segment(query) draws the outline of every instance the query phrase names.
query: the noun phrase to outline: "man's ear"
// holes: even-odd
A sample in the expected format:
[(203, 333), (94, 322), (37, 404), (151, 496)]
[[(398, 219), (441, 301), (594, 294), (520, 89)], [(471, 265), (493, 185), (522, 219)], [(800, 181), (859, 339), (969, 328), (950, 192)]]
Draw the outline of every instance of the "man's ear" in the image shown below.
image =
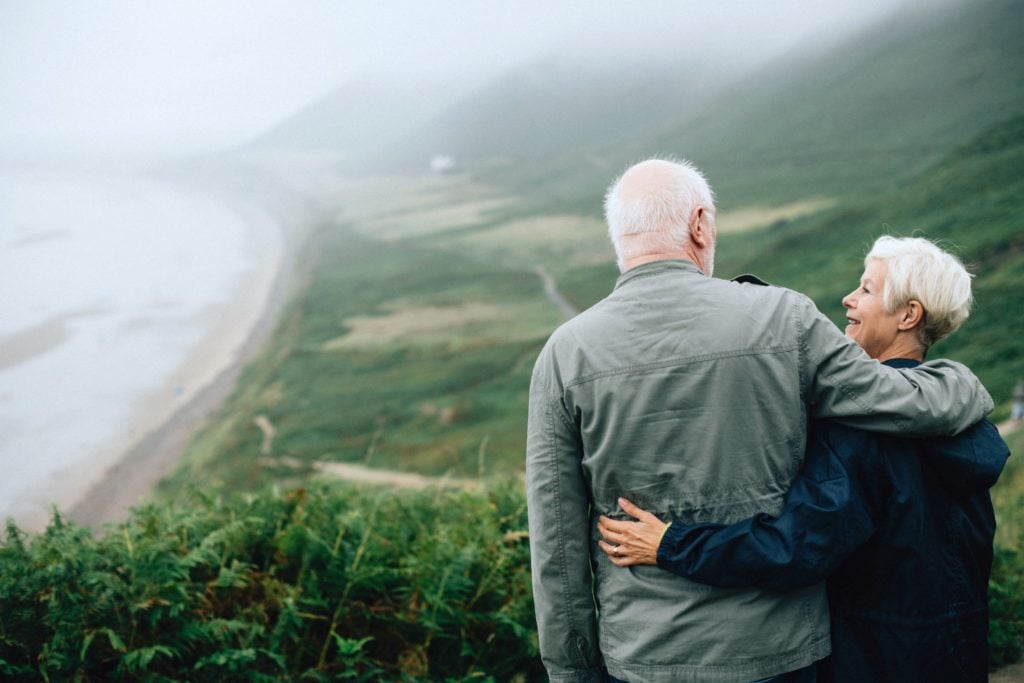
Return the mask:
[(689, 224), (689, 232), (691, 240), (700, 248), (705, 248), (710, 245), (711, 237), (708, 224), (705, 218), (705, 211), (702, 206), (697, 206), (691, 214)]
[(920, 302), (916, 300), (910, 300), (904, 307), (898, 325), (898, 330), (910, 330), (915, 328), (923, 321), (924, 315), (924, 309)]

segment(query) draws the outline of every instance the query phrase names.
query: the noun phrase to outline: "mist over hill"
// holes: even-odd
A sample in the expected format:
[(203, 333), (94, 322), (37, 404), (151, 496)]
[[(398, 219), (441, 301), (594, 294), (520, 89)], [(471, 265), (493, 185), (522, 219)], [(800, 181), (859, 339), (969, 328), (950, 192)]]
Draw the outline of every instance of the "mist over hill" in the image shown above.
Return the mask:
[(776, 204), (808, 196), (877, 191), (926, 168), (948, 150), (991, 124), (1024, 109), (1024, 6), (1013, 0), (983, 0), (973, 2), (909, 5), (843, 40), (810, 43), (763, 64), (722, 68), (681, 51), (658, 60), (620, 60), (613, 65), (554, 56), (520, 66), (467, 94), (450, 87), (348, 85), (289, 120), (257, 142), (262, 145), (330, 148), (344, 156), (346, 171), (424, 171), (433, 155), (451, 155), (458, 170), (521, 194), (529, 210), (567, 206), (592, 207), (612, 176), (634, 160), (656, 154), (681, 155), (696, 161), (708, 174), (724, 205)]
[(1013, 0), (984, 0), (937, 8), (909, 7), (826, 52), (799, 54), (766, 66), (732, 88), (728, 96), (715, 101), (699, 122), (684, 123), (647, 142), (646, 150), (668, 147), (684, 150), (707, 170), (724, 202), (744, 204), (752, 200), (774, 203), (810, 194), (841, 194), (880, 191), (919, 172), (990, 125), (1024, 111), (1024, 45), (1019, 37), (1024, 29), (1024, 5)]
[(447, 85), (425, 82), (400, 84), (390, 81), (360, 80), (343, 85), (284, 120), (248, 144), (249, 148), (302, 150), (309, 151), (328, 150), (340, 156), (343, 164), (355, 168), (374, 158), (401, 138), (452, 104), (462, 92), (457, 84)]

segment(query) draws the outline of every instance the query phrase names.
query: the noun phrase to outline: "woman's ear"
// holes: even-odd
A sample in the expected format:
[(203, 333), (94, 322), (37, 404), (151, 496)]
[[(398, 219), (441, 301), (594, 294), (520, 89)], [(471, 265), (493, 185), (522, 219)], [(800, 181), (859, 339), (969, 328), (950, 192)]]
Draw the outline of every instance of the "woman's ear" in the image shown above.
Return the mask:
[(923, 321), (924, 315), (924, 309), (920, 302), (916, 300), (910, 300), (904, 307), (898, 325), (898, 330), (910, 330), (915, 328)]

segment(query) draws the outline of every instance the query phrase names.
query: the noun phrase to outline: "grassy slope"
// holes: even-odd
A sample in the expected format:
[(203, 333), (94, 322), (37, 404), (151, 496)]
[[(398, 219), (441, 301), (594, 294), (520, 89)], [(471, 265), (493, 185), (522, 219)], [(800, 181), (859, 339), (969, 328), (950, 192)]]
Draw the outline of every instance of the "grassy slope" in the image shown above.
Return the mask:
[(718, 100), (700, 123), (681, 125), (653, 139), (647, 148), (679, 150), (699, 161), (714, 181), (724, 206), (754, 202), (778, 203), (810, 194), (838, 195), (883, 191), (902, 179), (912, 177), (985, 128), (1024, 110), (1024, 46), (1018, 38), (1024, 26), (1024, 6), (1012, 0), (982, 0), (948, 8), (910, 9), (889, 18), (842, 45), (820, 54), (771, 65), (735, 88), (731, 96)]
[[(652, 143), (689, 139), (708, 157), (712, 178), (724, 198), (741, 205), (834, 191), (840, 198), (829, 210), (721, 241), (719, 275), (753, 270), (773, 281), (805, 291), (838, 320), (838, 298), (855, 283), (863, 250), (881, 232), (919, 232), (956, 243), (977, 272), (978, 309), (967, 327), (935, 351), (971, 363), (1001, 401), (1024, 369), (1020, 343), (1021, 230), (1014, 214), (1021, 209), (1021, 120), (994, 129), (952, 154), (952, 143), (1022, 102), (1019, 41), (1008, 39), (1022, 24), (1020, 3), (984, 0), (933, 17), (909, 16), (811, 62), (772, 65), (735, 92), (720, 97), (703, 122), (686, 113), (661, 120), (661, 109), (681, 92), (659, 89), (665, 74), (651, 73), (629, 85), (631, 104), (616, 114), (593, 79), (551, 101), (571, 107), (560, 113), (543, 109), (540, 94), (558, 92), (567, 74), (540, 76), (505, 92), (505, 99), (477, 101), (457, 118), (462, 154), (499, 164), (498, 151), (536, 157), (532, 174), (499, 173), (506, 189), (496, 197), (453, 179), (453, 187), (389, 188), (390, 195), (355, 191), (351, 200), (370, 205), (346, 225), (327, 226), (312, 241), (311, 285), (293, 307), (267, 353), (250, 368), (237, 395), (193, 447), (177, 480), (209, 475), (237, 486), (302, 479), (316, 461), (335, 460), (461, 476), (514, 471), (521, 466), (526, 389), (532, 356), (560, 318), (545, 298), (533, 266), (544, 265), (576, 308), (584, 308), (608, 292), (616, 274), (598, 222), (599, 192), (612, 174), (605, 167), (587, 192), (560, 196), (555, 216), (535, 210), (588, 174), (556, 176), (575, 149), (624, 155), (634, 148), (622, 135), (640, 111)], [(423, 306), (445, 313), (466, 303), (499, 313), (434, 329), (409, 328), (408, 311)], [(323, 348), (352, 330), (386, 328), (397, 325), (400, 334), (382, 343)], [(252, 423), (263, 414), (277, 429), (270, 460), (260, 456), (261, 433)], [(559, 133), (581, 116), (581, 109), (596, 116), (562, 137)], [(556, 189), (537, 190), (538, 178)], [(690, 123), (673, 131), (670, 120)]]
[[(431, 188), (414, 207), (405, 210), (395, 202), (369, 207), (366, 214), (347, 224), (326, 225), (312, 238), (307, 257), (308, 285), (289, 309), (264, 354), (248, 367), (234, 396), (191, 446), (179, 471), (163, 487), (168, 491), (195, 480), (222, 481), (232, 488), (248, 488), (272, 482), (297, 482), (307, 477), (316, 462), (337, 461), (461, 477), (509, 473), (520, 465), (527, 387), (534, 357), (560, 316), (545, 298), (538, 276), (525, 265), (526, 255), (510, 259), (491, 252), (503, 243), (487, 241), (472, 252), (458, 253), (462, 241), (494, 224), (485, 211), (465, 211), (461, 220), (469, 225), (444, 238), (424, 239), (432, 210), (441, 212), (433, 233), (446, 232), (454, 216), (432, 196), (445, 188)], [(270, 456), (261, 453), (262, 434), (252, 421), (262, 414), (276, 428)], [(364, 198), (369, 191), (361, 186), (354, 192)], [(369, 238), (367, 234), (392, 236), (387, 240)]]
[(683, 64), (621, 64), (617, 67), (567, 62), (552, 58), (534, 62), (508, 73), (475, 92), (402, 139), (385, 154), (368, 162), (374, 168), (397, 166), (418, 170), (433, 153), (452, 154), (465, 169), (490, 181), (514, 187), (525, 196), (543, 195), (559, 204), (590, 185), (590, 179), (610, 177), (637, 152), (637, 132), (663, 129), (667, 115), (674, 124), (697, 116), (702, 108), (723, 92), (724, 84)]
[[(351, 226), (326, 226), (313, 239), (309, 289), (294, 303), (266, 353), (248, 369), (238, 392), (190, 450), (183, 468), (167, 486), (210, 477), (244, 488), (269, 482), (302, 480), (319, 461), (367, 462), (372, 466), (463, 477), (490, 474), (505, 476), (520, 469), (524, 443), (526, 390), (533, 358), (559, 318), (531, 268), (540, 264), (557, 279), (560, 289), (580, 309), (607, 294), (616, 275), (599, 221), (573, 216), (501, 218), (501, 207), (471, 214), (453, 228), (443, 220), (429, 226), (429, 207), (418, 206), (354, 218)], [(886, 230), (952, 240), (976, 273), (977, 309), (965, 328), (935, 349), (935, 354), (964, 360), (976, 370), (999, 401), (1007, 402), (1012, 384), (1024, 374), (1024, 341), (1020, 291), (1024, 288), (1024, 240), (1019, 221), (1024, 193), (1024, 118), (1016, 118), (987, 132), (917, 177), (863, 205), (850, 201), (810, 216), (722, 239), (718, 272), (722, 277), (753, 270), (771, 281), (807, 292), (837, 321), (842, 317), (838, 299), (858, 280), (861, 256), (874, 237)], [(409, 315), (427, 306), (428, 317), (463, 311), (471, 303), (485, 315), (433, 326)], [(270, 458), (260, 456), (261, 434), (252, 421), (265, 414), (277, 430)], [(337, 339), (348, 340), (330, 351), (324, 346)]]
[(841, 195), (884, 190), (895, 181), (914, 176), (978, 132), (1024, 108), (1024, 49), (1018, 37), (1024, 27), (1024, 7), (1013, 0), (981, 0), (950, 7), (904, 10), (838, 46), (819, 47), (774, 61), (747, 77), (709, 82), (699, 67), (689, 64), (666, 70), (653, 65), (633, 65), (624, 74), (603, 74), (565, 65), (532, 65), (481, 91), (410, 135), (388, 158), (418, 162), (439, 149), (449, 151), (480, 178), (516, 189), (524, 211), (569, 209), (596, 213), (602, 189), (624, 165), (650, 154), (678, 154), (694, 160), (710, 175), (724, 207), (783, 203), (811, 195)]

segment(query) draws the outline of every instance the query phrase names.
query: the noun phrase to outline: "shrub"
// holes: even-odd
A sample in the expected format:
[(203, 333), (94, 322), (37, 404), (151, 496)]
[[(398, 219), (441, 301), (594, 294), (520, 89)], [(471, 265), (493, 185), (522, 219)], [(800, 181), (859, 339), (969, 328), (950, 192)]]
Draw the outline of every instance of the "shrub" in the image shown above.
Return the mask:
[[(1024, 653), (1024, 555), (1021, 551), (1024, 546), (1024, 532), (1014, 548), (1005, 547), (996, 542), (993, 567), (989, 588), (990, 629), (989, 638), (989, 653), (990, 667), (994, 668), (1019, 661)], [(1024, 528), (1024, 494), (999, 508), (1000, 522), (1015, 523), (1018, 529)]]
[(53, 680), (376, 680), (536, 679), (543, 674), (536, 653), (524, 500), (518, 491), (388, 493), (326, 487), (228, 498), (198, 494), (184, 507), (150, 505), (136, 510), (130, 520), (98, 537), (56, 515), (46, 532), (28, 536), (10, 524), (0, 551), (0, 677)]

